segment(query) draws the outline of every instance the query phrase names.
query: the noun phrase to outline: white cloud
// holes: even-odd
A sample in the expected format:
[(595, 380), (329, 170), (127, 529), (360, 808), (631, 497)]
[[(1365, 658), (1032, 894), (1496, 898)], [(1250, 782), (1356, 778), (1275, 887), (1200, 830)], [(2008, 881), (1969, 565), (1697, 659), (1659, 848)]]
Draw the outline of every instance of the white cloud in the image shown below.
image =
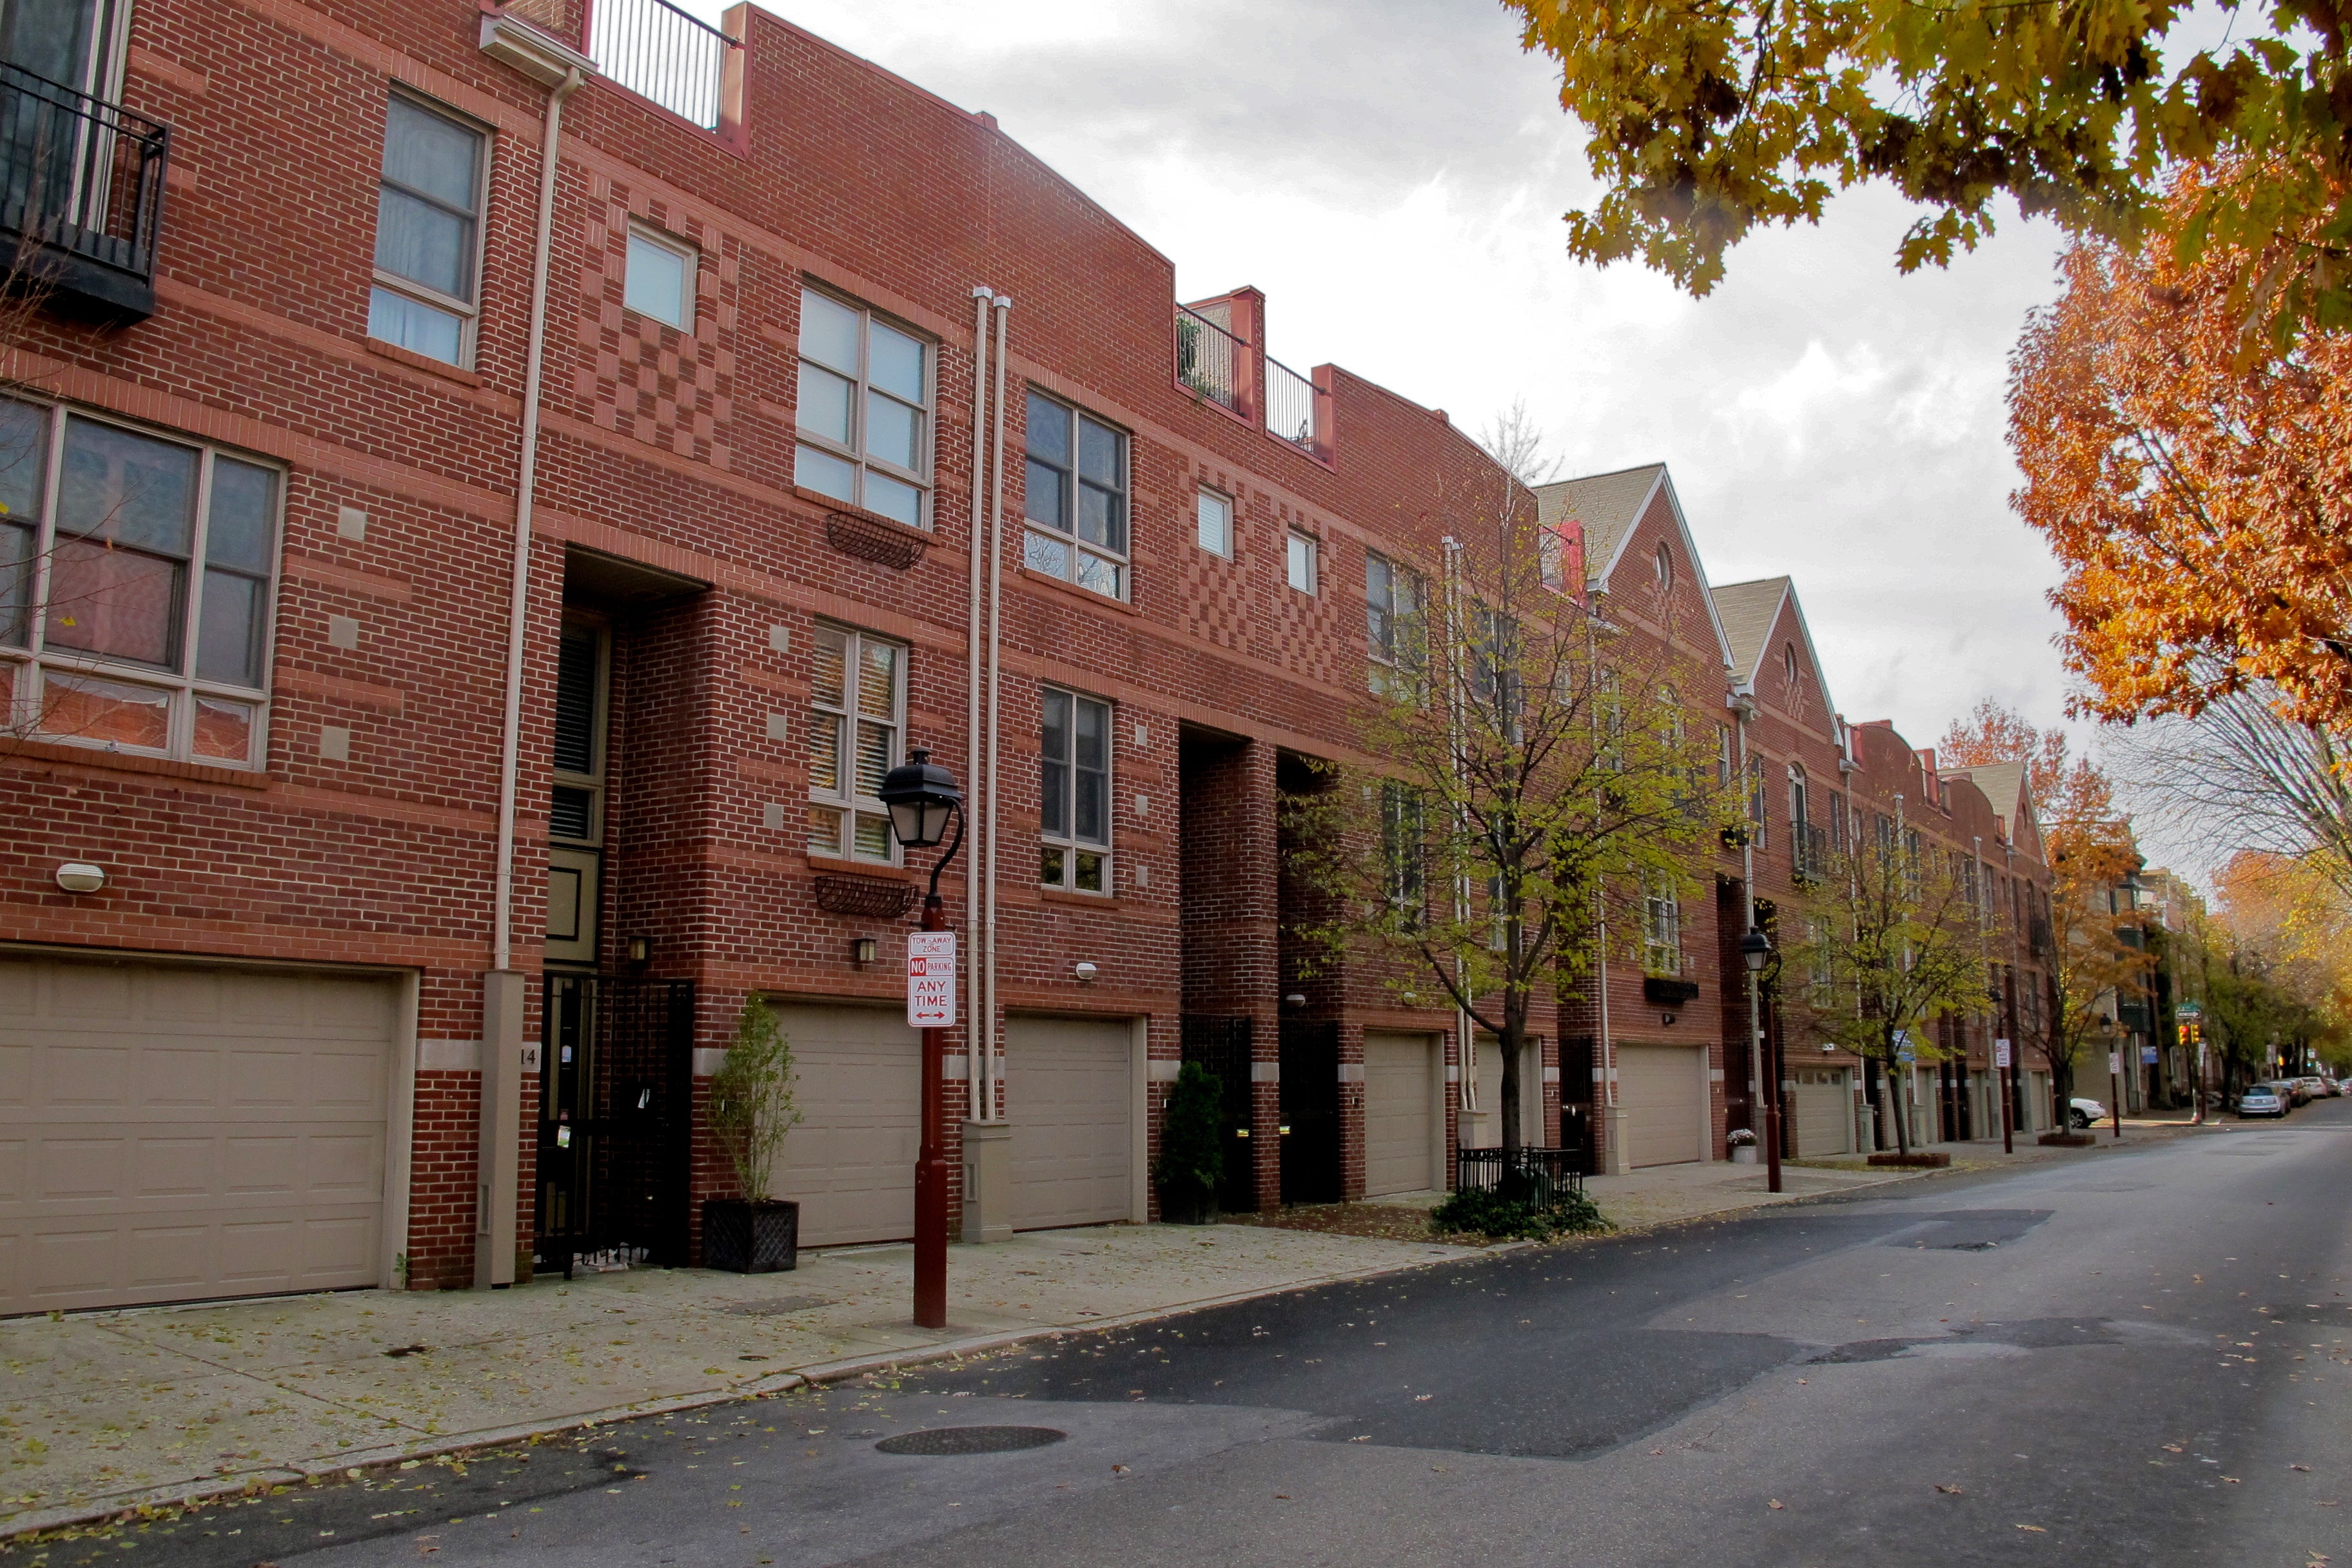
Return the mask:
[(1548, 60), (1522, 53), (1511, 18), (1487, 0), (811, 0), (789, 7), (792, 20), (1000, 123), (1172, 258), (1188, 298), (1250, 282), (1268, 291), (1271, 350), (1300, 369), (1332, 360), (1475, 428), (1522, 395), (1578, 472), (1667, 459), (1715, 581), (1790, 573), (1797, 580), (1839, 704), (1854, 720), (1888, 717), (1921, 745), (1986, 694), (2052, 723), (2063, 705), (2050, 557), (2005, 505), (2016, 478), (2003, 444), (2006, 357), (2027, 310), (2053, 295), (2053, 230), (2020, 222), (1946, 272), (1899, 278), (1892, 254), (1911, 213), (1881, 191), (1841, 197), (1818, 227), (1763, 235), (1740, 247), (1715, 295), (1694, 300), (1635, 267), (1599, 272), (1569, 260), (1560, 215), (1593, 192)]

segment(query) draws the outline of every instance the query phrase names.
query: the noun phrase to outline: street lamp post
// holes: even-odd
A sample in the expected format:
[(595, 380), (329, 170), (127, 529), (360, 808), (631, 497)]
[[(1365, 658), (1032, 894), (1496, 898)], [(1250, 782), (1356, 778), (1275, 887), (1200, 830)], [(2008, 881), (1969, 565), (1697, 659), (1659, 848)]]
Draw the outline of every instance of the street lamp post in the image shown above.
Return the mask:
[[(944, 1152), (944, 1035), (953, 1022), (953, 997), (950, 990), (944, 1023), (921, 1027), (920, 1138), (915, 1176), (915, 1219), (913, 1320), (918, 1327), (939, 1329), (947, 1326), (946, 1299), (948, 1166)], [(961, 791), (949, 770), (930, 763), (928, 750), (914, 749), (906, 763), (887, 772), (877, 794), (889, 812), (894, 835), (905, 848), (928, 847), (941, 843), (952, 817), (956, 837), (932, 867), (920, 929), (927, 933), (950, 931), (939, 889), (940, 874), (961, 847), (964, 817)], [(944, 954), (951, 975), (955, 963), (951, 944)], [(909, 962), (910, 985), (916, 966)]]
[(1758, 1076), (1765, 1089), (1765, 1138), (1768, 1171), (1768, 1191), (1778, 1194), (1782, 1191), (1780, 1101), (1779, 1063), (1764, 1058), (1764, 1037), (1760, 1009), (1760, 974), (1774, 948), (1767, 933), (1752, 925), (1739, 940), (1738, 949), (1748, 973), (1748, 1003), (1752, 1059), (1758, 1064)]

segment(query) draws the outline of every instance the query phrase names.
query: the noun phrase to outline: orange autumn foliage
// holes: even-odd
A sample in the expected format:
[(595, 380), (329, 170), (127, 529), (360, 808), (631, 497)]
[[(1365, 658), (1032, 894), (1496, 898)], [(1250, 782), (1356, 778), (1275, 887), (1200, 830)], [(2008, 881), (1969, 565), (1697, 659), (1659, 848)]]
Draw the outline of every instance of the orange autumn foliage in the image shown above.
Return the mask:
[[(2011, 503), (2049, 542), (2065, 574), (2053, 597), (2069, 623), (2063, 645), (2069, 666), (2087, 682), (2080, 706), (2105, 720), (2196, 714), (2216, 697), (2256, 682), (2270, 683), (2283, 717), (2304, 724), (2352, 722), (2352, 334), (2313, 332), (2292, 353), (2278, 353), (2249, 328), (2248, 292), (2259, 294), (2269, 260), (2216, 247), (2195, 266), (2179, 266), (2162, 243), (2137, 252), (2085, 242), (2063, 258), (2064, 295), (2032, 319), (2010, 363), (2011, 440), (2025, 479)], [(2190, 174), (2175, 190), (2185, 204), (2200, 184)]]

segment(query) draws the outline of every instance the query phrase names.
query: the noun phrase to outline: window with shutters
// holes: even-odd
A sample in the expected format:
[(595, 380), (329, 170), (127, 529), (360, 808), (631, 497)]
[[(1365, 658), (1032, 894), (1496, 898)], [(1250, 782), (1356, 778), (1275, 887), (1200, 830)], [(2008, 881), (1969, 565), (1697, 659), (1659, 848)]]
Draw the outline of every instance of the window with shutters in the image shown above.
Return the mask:
[(901, 760), (908, 658), (904, 645), (848, 628), (820, 625), (814, 631), (809, 735), (810, 802), (805, 844), (809, 854), (887, 864), (897, 864), (899, 852), (877, 791), (888, 771)]
[(573, 617), (566, 622), (559, 646), (553, 733), (552, 785), (549, 832), (553, 840), (593, 845), (602, 840), (608, 645), (604, 629), (593, 623)]
[(1113, 889), (1111, 861), (1111, 704), (1053, 688), (1042, 691), (1040, 798), (1041, 886), (1078, 892), (1109, 894)]

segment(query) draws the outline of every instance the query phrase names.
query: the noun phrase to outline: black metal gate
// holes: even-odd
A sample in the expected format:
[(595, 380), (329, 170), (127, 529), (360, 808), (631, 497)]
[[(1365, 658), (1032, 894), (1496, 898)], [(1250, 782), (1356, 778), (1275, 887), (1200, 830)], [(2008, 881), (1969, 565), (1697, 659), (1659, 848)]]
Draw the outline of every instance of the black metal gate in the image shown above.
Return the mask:
[(1257, 1208), (1252, 1065), (1253, 1021), (1249, 1016), (1184, 1015), (1181, 1020), (1182, 1061), (1201, 1065), (1221, 1079), (1224, 1137), (1223, 1173), (1218, 1194), (1220, 1209), (1229, 1213), (1253, 1212)]
[(1336, 1021), (1285, 1020), (1280, 1024), (1281, 1192), (1285, 1205), (1339, 1202), (1343, 1195), (1338, 1079), (1339, 1026)]
[(545, 975), (536, 1204), (536, 1267), (571, 1273), (581, 1258), (628, 1264), (684, 1265), (689, 1247), (694, 982), (552, 973)]

